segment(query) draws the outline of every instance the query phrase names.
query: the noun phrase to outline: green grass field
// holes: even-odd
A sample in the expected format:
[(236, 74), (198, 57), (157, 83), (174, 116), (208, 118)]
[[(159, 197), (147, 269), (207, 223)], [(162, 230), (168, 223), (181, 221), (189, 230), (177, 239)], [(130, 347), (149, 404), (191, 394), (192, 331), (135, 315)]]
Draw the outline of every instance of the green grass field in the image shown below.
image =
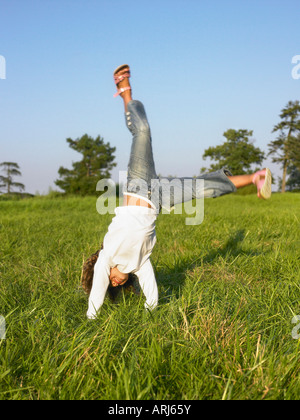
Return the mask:
[(97, 250), (112, 217), (97, 215), (95, 198), (39, 198), (0, 202), (0, 313), (6, 320), (6, 338), (0, 341), (0, 399), (89, 399), (130, 400), (295, 399), (300, 398), (300, 340), (292, 337), (293, 317), (300, 314), (300, 228), (300, 194), (284, 194), (274, 194), (270, 201), (263, 202), (252, 196), (233, 195), (205, 201), (205, 220), (200, 226), (185, 226), (185, 215), (160, 215), (157, 222), (157, 243), (152, 256), (160, 293), (160, 306), (151, 314), (145, 313), (143, 296), (123, 295), (116, 305), (106, 300), (97, 319), (93, 321), (86, 320), (87, 298), (80, 287), (81, 260)]

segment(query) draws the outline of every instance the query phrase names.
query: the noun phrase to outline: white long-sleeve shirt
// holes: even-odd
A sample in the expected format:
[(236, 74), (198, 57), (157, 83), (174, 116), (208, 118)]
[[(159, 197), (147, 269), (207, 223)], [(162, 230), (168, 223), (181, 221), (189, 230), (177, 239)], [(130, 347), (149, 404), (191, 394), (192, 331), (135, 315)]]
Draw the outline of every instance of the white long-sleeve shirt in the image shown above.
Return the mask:
[(91, 319), (95, 318), (98, 311), (103, 303), (109, 283), (110, 269), (116, 267), (123, 273), (133, 273), (137, 275), (142, 290), (146, 298), (145, 308), (153, 309), (157, 305), (158, 299), (158, 292), (157, 285), (153, 269), (149, 258), (156, 242), (155, 223), (157, 217), (157, 213), (154, 209), (141, 206), (124, 206), (115, 208), (115, 216), (112, 221), (104, 238), (103, 244), (103, 248), (94, 267), (93, 286), (89, 298), (87, 317)]

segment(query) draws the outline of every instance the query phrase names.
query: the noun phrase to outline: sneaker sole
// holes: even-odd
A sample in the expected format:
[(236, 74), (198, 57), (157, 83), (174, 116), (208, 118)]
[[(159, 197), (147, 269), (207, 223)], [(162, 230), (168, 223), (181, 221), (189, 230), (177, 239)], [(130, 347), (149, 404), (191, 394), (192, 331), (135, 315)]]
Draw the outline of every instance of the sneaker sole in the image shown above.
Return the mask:
[(265, 181), (264, 183), (259, 193), (260, 193), (261, 198), (265, 199), (266, 200), (270, 198), (272, 194), (272, 176), (271, 172), (267, 167), (266, 170)]

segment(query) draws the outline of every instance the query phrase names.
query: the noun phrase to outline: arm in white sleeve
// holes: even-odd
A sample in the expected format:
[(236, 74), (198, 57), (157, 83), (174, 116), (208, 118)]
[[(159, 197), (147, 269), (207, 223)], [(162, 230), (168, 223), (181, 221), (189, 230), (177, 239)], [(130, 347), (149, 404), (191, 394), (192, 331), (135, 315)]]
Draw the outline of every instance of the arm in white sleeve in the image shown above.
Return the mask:
[(145, 308), (152, 310), (157, 306), (158, 302), (158, 290), (154, 272), (150, 259), (148, 259), (136, 273), (135, 273), (138, 277), (141, 288), (146, 298)]
[(109, 283), (110, 268), (107, 263), (102, 250), (99, 255), (98, 259), (94, 267), (93, 283), (89, 298), (89, 303), (88, 307), (87, 316), (89, 319), (93, 319), (97, 317), (97, 312), (100, 308), (102, 306)]

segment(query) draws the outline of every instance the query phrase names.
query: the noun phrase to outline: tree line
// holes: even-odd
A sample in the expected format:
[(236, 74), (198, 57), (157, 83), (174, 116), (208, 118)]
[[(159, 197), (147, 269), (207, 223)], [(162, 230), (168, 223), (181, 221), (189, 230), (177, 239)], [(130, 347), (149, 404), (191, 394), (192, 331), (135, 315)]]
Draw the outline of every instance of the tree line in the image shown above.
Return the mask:
[(223, 144), (215, 147), (211, 147), (204, 151), (203, 159), (208, 157), (214, 161), (208, 170), (216, 170), (226, 166), (235, 174), (240, 174), (249, 173), (252, 164), (261, 165), (266, 156), (272, 157), (272, 162), (280, 164), (282, 170), (281, 187), (281, 191), (285, 193), (287, 185), (291, 190), (300, 188), (300, 101), (289, 101), (285, 108), (283, 108), (279, 116), (281, 120), (278, 124), (274, 126), (272, 133), (278, 133), (277, 138), (268, 144), (268, 152), (267, 154), (255, 146), (250, 138), (253, 134), (253, 131), (243, 130), (229, 130), (224, 133), (226, 140)]
[[(281, 191), (285, 192), (287, 187), (291, 190), (300, 188), (300, 101), (289, 101), (279, 114), (280, 122), (274, 126), (272, 133), (278, 133), (277, 138), (269, 143), (267, 154), (258, 147), (254, 146), (252, 139), (253, 131), (244, 129), (237, 130), (229, 129), (222, 135), (226, 138), (224, 143), (214, 147), (210, 147), (204, 151), (203, 159), (209, 158), (212, 162), (209, 168), (202, 168), (203, 171), (214, 171), (226, 167), (234, 174), (242, 174), (251, 173), (253, 164), (259, 168), (266, 156), (271, 156), (273, 163), (278, 163), (282, 168)], [(83, 136), (74, 140), (70, 138), (66, 139), (69, 147), (82, 155), (82, 160), (72, 163), (72, 169), (60, 167), (58, 171), (59, 177), (54, 183), (66, 194), (94, 195), (96, 191), (96, 184), (101, 179), (110, 178), (111, 170), (116, 166), (114, 153), (116, 149), (99, 136), (94, 139), (85, 133)], [(1, 162), (0, 166), (5, 174), (0, 176), (0, 188), (10, 195), (16, 188), (22, 191), (26, 189), (24, 185), (14, 181), (14, 177), (21, 176), (19, 165), (14, 162)]]

